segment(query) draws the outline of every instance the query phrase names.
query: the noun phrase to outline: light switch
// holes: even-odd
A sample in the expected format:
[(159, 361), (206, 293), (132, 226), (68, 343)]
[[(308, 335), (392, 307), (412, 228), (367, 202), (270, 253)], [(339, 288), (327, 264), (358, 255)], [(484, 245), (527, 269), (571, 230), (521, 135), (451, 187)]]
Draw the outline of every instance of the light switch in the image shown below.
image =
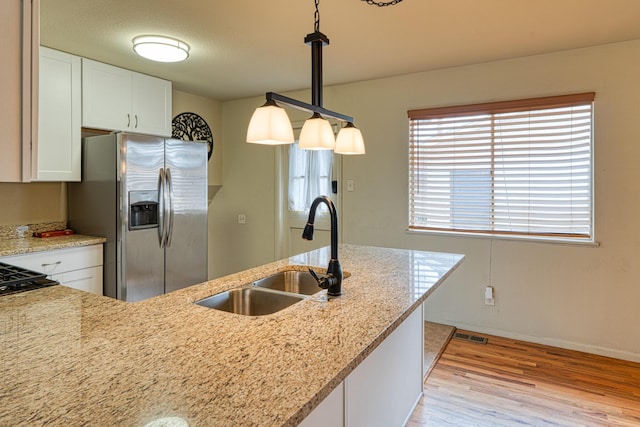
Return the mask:
[(246, 224), (246, 214), (242, 213), (240, 213), (239, 215), (238, 213), (238, 218), (237, 220), (238, 224)]
[(353, 192), (354, 190), (354, 180), (352, 179), (348, 179), (347, 182), (347, 191), (349, 192)]

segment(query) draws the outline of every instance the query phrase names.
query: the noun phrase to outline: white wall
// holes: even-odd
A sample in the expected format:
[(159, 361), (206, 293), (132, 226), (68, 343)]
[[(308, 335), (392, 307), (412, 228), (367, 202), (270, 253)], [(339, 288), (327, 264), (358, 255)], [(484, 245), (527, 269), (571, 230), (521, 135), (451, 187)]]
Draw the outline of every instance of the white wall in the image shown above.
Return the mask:
[[(449, 69), (325, 88), (325, 107), (354, 116), (366, 139), (366, 156), (344, 157), (343, 181), (354, 179), (355, 192), (342, 192), (343, 242), (461, 253), (468, 255), (462, 267), (426, 302), (426, 316), (430, 320), (481, 332), (486, 332), (640, 361), (640, 262), (640, 199), (635, 194), (640, 178), (640, 145), (637, 140), (640, 133), (640, 86), (637, 82), (640, 65), (640, 40), (604, 46)], [(599, 248), (556, 244), (412, 234), (407, 233), (407, 165), (408, 109), (575, 93), (595, 91), (595, 163), (596, 237), (600, 244)], [(244, 144), (247, 123), (255, 107), (263, 103), (262, 97), (223, 103), (224, 183), (213, 224), (217, 236), (224, 241), (224, 250), (214, 262), (217, 276), (267, 262), (273, 258), (274, 184), (274, 148)], [(483, 287), (490, 283), (496, 290), (496, 307), (483, 306)], [(237, 212), (247, 213), (247, 225), (241, 226), (236, 223)], [(309, 100), (307, 92), (292, 95)]]

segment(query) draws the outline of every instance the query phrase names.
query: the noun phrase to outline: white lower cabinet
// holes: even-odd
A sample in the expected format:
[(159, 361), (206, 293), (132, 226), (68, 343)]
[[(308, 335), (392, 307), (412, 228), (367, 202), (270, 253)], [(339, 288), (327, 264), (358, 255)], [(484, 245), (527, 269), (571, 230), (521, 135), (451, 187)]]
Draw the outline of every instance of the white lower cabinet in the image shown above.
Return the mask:
[(300, 425), (306, 427), (324, 426), (365, 427), (385, 427), (402, 426), (406, 423), (422, 394), (423, 386), (423, 309), (417, 309), (362, 362)]
[(102, 245), (85, 246), (45, 251), (0, 258), (0, 262), (47, 274), (48, 279), (57, 280), (60, 284), (99, 295), (103, 295), (103, 249)]
[(102, 282), (103, 268), (102, 266), (98, 266), (94, 267), (90, 267), (78, 270), (64, 272), (59, 274), (55, 280), (68, 287), (93, 293), (99, 295), (103, 295), (103, 286)]

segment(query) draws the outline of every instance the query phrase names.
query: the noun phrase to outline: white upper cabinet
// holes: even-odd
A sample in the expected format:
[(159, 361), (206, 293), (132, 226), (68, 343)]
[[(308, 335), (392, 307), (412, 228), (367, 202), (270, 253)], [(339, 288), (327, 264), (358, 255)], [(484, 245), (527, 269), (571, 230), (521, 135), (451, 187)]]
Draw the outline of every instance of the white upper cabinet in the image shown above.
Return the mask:
[(133, 125), (132, 131), (156, 135), (167, 136), (171, 136), (172, 132), (172, 86), (170, 81), (168, 81), (133, 72), (133, 97), (132, 102), (134, 114)]
[(126, 131), (165, 136), (171, 136), (171, 94), (171, 82), (87, 59), (82, 58), (82, 126), (97, 129)]
[(31, 149), (37, 147), (37, 136), (31, 123), (37, 123), (37, 115), (32, 116), (32, 104), (37, 93), (37, 84), (32, 88), (33, 79), (37, 80), (39, 0), (1, 0), (0, 5), (0, 47), (3, 53), (2, 71), (0, 81), (0, 126), (2, 133), (0, 140), (0, 182), (27, 182), (31, 180), (32, 162)]
[(38, 163), (38, 172), (34, 179), (38, 181), (80, 181), (81, 177), (81, 58), (76, 56), (46, 48), (40, 46), (39, 86)]
[(131, 71), (115, 67), (83, 58), (82, 63), (82, 126), (108, 130), (128, 130), (131, 123), (132, 97), (132, 80)]

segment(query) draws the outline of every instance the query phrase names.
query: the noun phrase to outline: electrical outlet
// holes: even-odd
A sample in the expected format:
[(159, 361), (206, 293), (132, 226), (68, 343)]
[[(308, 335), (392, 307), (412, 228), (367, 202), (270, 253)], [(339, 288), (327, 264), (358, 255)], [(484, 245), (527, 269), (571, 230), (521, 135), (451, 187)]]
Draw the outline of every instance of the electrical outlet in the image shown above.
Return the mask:
[(485, 305), (493, 306), (495, 305), (495, 301), (494, 288), (491, 286), (486, 286), (485, 289), (484, 295), (485, 301)]
[(246, 214), (242, 213), (239, 213), (237, 219), (238, 224), (246, 224)]

